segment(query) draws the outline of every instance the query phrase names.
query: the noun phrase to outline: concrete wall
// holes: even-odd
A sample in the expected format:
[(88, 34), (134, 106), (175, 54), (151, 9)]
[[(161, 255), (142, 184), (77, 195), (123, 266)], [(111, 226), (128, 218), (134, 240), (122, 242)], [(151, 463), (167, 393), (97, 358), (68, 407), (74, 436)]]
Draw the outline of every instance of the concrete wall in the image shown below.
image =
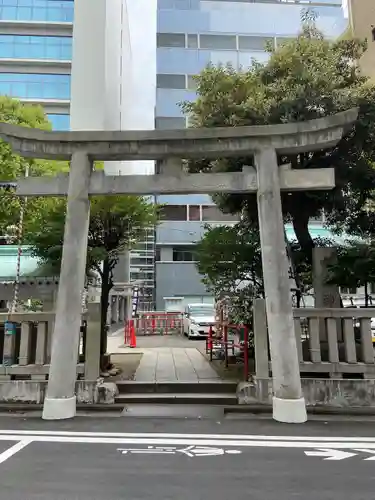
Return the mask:
[[(375, 408), (375, 380), (366, 380), (302, 379), (302, 386), (303, 392), (307, 405), (315, 407), (348, 408)], [(238, 400), (239, 404), (257, 404), (272, 405), (272, 379), (256, 379), (252, 382), (244, 382), (239, 384), (237, 391)]]
[(164, 297), (181, 296), (186, 296), (195, 297), (196, 301), (200, 302), (200, 296), (210, 296), (209, 292), (207, 292), (204, 286), (193, 262), (156, 262), (156, 278), (157, 282), (156, 295), (156, 308), (160, 311), (164, 310), (165, 304)]
[(375, 2), (372, 0), (349, 0), (349, 17), (352, 30), (354, 36), (359, 38), (368, 40), (368, 49), (360, 61), (361, 67), (364, 73), (371, 78), (375, 78), (375, 42), (373, 39), (372, 30), (375, 25)]

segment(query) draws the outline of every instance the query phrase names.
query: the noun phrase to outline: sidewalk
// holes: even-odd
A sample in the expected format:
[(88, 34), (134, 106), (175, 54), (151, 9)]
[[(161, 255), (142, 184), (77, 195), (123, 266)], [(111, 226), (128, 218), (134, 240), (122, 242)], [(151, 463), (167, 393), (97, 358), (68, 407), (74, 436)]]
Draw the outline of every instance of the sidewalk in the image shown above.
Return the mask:
[(142, 337), (137, 338), (137, 348), (131, 349), (124, 347), (122, 343), (122, 332), (120, 329), (117, 335), (108, 336), (108, 350), (111, 354), (118, 353), (118, 354), (127, 352), (143, 354), (141, 361), (135, 374), (134, 380), (138, 382), (203, 382), (217, 381), (222, 380), (204, 357), (200, 351), (194, 344), (202, 348), (202, 342), (189, 341), (181, 337), (172, 336)]

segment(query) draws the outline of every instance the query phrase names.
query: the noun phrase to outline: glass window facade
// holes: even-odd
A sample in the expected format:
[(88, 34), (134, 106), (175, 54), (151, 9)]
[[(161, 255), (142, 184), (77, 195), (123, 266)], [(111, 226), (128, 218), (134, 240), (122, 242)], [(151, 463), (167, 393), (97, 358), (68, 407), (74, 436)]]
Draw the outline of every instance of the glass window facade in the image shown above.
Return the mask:
[(72, 39), (68, 37), (38, 36), (10, 35), (0, 35), (0, 58), (33, 59), (71, 60), (72, 54)]
[(70, 75), (31, 74), (4, 73), (0, 73), (0, 94), (7, 95), (12, 97), (34, 99), (56, 99), (65, 100), (70, 98)]
[(53, 130), (64, 131), (68, 131), (70, 127), (70, 116), (66, 114), (47, 114), (48, 118), (52, 125)]
[(0, 20), (7, 20), (34, 21), (67, 22), (73, 22), (73, 17), (74, 5), (73, 0), (0, 0)]
[(157, 88), (172, 89), (185, 89), (186, 87), (186, 79), (185, 75), (171, 74), (158, 74), (157, 77)]

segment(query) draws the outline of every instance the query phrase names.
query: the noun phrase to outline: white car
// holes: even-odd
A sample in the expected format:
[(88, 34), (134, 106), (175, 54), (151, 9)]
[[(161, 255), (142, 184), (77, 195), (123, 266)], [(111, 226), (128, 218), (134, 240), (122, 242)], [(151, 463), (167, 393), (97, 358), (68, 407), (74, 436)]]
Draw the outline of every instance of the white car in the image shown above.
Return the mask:
[(213, 326), (215, 323), (215, 311), (214, 306), (207, 304), (190, 304), (186, 307), (183, 322), (183, 329), (184, 333), (189, 339), (194, 338), (204, 337), (208, 336), (210, 326)]

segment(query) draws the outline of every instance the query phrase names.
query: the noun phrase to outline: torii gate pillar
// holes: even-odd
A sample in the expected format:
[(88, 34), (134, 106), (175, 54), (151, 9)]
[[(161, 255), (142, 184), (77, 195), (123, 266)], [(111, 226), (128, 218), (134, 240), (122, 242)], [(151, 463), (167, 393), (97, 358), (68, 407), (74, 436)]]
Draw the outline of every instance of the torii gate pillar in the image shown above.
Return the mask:
[(276, 151), (271, 148), (259, 150), (255, 155), (255, 163), (257, 168), (258, 180), (257, 200), (263, 272), (269, 340), (272, 363), (273, 387), (273, 416), (275, 420), (287, 423), (304, 423), (307, 419), (305, 401), (302, 395), (299, 366), (292, 310), (292, 301), (290, 288), (289, 269), (286, 251), (280, 191), (280, 169), (277, 162)]

